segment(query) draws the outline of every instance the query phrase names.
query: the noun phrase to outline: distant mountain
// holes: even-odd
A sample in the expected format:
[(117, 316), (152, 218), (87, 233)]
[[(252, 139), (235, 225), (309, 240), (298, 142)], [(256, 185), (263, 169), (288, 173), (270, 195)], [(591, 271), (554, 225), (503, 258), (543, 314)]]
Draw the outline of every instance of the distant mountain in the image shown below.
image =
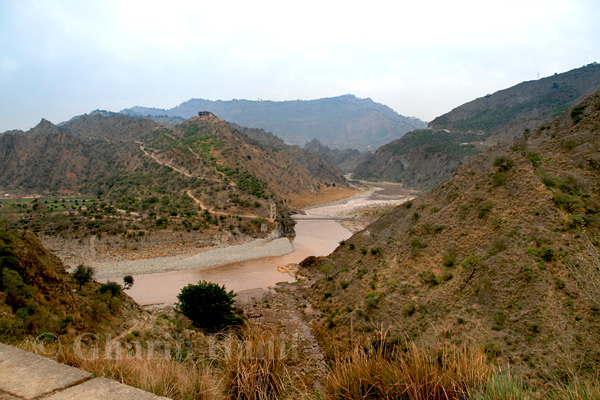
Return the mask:
[(575, 362), (577, 372), (596, 378), (600, 359), (600, 276), (599, 261), (600, 205), (600, 91), (551, 122), (531, 130), (516, 141), (498, 144), (475, 156), (444, 183), (391, 211), (344, 242), (328, 257), (303, 260), (301, 272), (314, 278), (309, 297), (313, 307), (323, 312), (315, 328), (327, 354), (337, 354), (351, 343), (377, 343), (404, 350), (405, 339), (423, 341), (441, 347), (445, 344), (464, 345), (484, 350), (489, 360), (519, 376), (541, 381), (558, 376), (571, 376)]
[(596, 91), (600, 90), (600, 64), (595, 63), (578, 69), (533, 81), (524, 82), (515, 86), (475, 100), (465, 104), (433, 120), (429, 125), (429, 130), (412, 132), (378, 149), (374, 155), (356, 168), (355, 175), (360, 178), (375, 178), (402, 181), (407, 188), (428, 189), (451, 176), (454, 171), (471, 156), (496, 143), (510, 141), (522, 135), (525, 130), (530, 130), (557, 117)]
[[(73, 213), (72, 218), (82, 217), (84, 222), (62, 223), (62, 230), (76, 227), (96, 229), (103, 215), (110, 215), (100, 224), (112, 233), (121, 233), (133, 222), (123, 218), (130, 213), (143, 217), (139, 228), (209, 229), (213, 221), (218, 228), (220, 222), (210, 218), (213, 213), (234, 232), (255, 234), (260, 225), (242, 221), (242, 215), (258, 221), (270, 219), (272, 226), (274, 216), (289, 215), (290, 208), (306, 205), (324, 193), (334, 197), (350, 192), (340, 170), (308, 151), (286, 145), (271, 135), (274, 145), (252, 138), (212, 115), (192, 118), (174, 128), (164, 127), (150, 120), (111, 113), (97, 112), (81, 116), (59, 126), (44, 120), (29, 132), (12, 131), (0, 135), (0, 189), (8, 192), (51, 196), (92, 196), (103, 204), (95, 208), (101, 215), (91, 212)], [(36, 207), (41, 212), (65, 209), (57, 206)], [(46, 223), (43, 228), (53, 229), (51, 223)], [(15, 213), (24, 213), (23, 209), (14, 209)], [(209, 214), (200, 217), (202, 209)], [(85, 222), (90, 218), (96, 222), (89, 224)]]
[(141, 116), (165, 116), (187, 118), (197, 115), (198, 111), (211, 111), (220, 118), (247, 127), (264, 129), (273, 133), (289, 144), (302, 146), (314, 138), (334, 149), (373, 149), (400, 137), (410, 130), (426, 128), (426, 123), (416, 118), (404, 117), (388, 107), (368, 99), (360, 99), (352, 95), (342, 96), (315, 100), (275, 101), (254, 101), (246, 100), (214, 101), (199, 99), (191, 99), (169, 110), (141, 107), (134, 107), (122, 110), (123, 114)]
[(362, 153), (355, 149), (347, 149), (343, 150), (337, 149), (331, 149), (327, 146), (323, 144), (317, 139), (313, 139), (304, 146), (305, 149), (317, 154), (322, 158), (331, 164), (335, 165), (345, 173), (349, 173), (354, 171), (358, 165), (367, 159), (371, 156), (371, 152), (364, 152)]

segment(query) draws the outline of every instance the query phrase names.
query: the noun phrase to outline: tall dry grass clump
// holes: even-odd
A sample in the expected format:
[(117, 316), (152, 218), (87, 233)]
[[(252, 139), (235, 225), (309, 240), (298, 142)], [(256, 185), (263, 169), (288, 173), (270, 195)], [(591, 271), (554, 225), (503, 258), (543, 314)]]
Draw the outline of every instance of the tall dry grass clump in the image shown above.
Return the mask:
[(576, 379), (568, 385), (560, 388), (550, 393), (547, 397), (550, 400), (596, 400), (600, 399), (600, 381), (596, 380), (582, 380)]
[(488, 380), (494, 368), (487, 364), (484, 352), (471, 352), (465, 346), (460, 348), (447, 346), (431, 349), (413, 342), (408, 344), (405, 352), (396, 351), (389, 353), (382, 350), (365, 350), (357, 346), (348, 357), (338, 359), (333, 366), (331, 372), (324, 382), (326, 399), (363, 399), (452, 400), (465, 398), (470, 390), (479, 387)]
[(52, 356), (56, 361), (85, 370), (95, 375), (104, 377), (162, 396), (177, 400), (191, 399), (214, 400), (224, 399), (220, 392), (218, 373), (212, 369), (210, 364), (203, 360), (186, 359), (180, 360), (166, 356), (160, 353), (153, 354), (149, 353), (139, 354), (132, 356), (126, 352), (114, 353), (105, 351), (96, 346), (59, 346), (55, 344), (41, 346), (34, 341), (24, 341), (21, 346), (25, 350), (33, 352), (43, 356)]
[(595, 310), (600, 311), (600, 250), (596, 241), (595, 244), (587, 234), (583, 234), (584, 241), (584, 245), (580, 252), (577, 252), (574, 257), (574, 262), (570, 267), (570, 271), (574, 277), (575, 281), (583, 296)]
[(523, 382), (511, 374), (507, 373), (503, 373), (501, 374), (495, 374), (485, 383), (485, 387), (478, 390), (468, 397), (469, 400), (533, 400), (538, 398), (526, 388)]
[(224, 389), (229, 398), (239, 400), (256, 400), (277, 399), (285, 396), (286, 389), (291, 382), (286, 365), (286, 359), (290, 353), (285, 344), (279, 337), (276, 331), (254, 325), (246, 324), (240, 336), (229, 336), (218, 350), (217, 363), (222, 371), (222, 377)]

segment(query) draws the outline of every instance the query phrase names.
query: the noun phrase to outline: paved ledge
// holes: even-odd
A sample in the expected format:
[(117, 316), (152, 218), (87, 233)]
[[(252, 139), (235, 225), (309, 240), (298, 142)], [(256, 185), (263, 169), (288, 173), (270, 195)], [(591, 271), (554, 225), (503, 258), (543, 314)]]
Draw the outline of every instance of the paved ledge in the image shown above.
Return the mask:
[(0, 400), (9, 399), (51, 399), (55, 400), (70, 399), (91, 400), (95, 399), (110, 400), (133, 399), (150, 400), (167, 399), (105, 378), (95, 378), (88, 372), (62, 364), (50, 359), (46, 358), (0, 343)]

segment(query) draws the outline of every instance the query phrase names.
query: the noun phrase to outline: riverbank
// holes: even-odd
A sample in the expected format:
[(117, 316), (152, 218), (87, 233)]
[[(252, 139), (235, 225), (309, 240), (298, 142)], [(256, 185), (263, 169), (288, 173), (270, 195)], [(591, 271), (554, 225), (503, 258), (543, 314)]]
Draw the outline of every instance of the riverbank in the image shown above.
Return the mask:
[(209, 250), (191, 256), (187, 255), (180, 255), (164, 257), (106, 262), (98, 262), (90, 261), (87, 265), (94, 268), (96, 279), (121, 278), (125, 275), (139, 275), (198, 269), (268, 257), (282, 256), (294, 252), (294, 247), (290, 240), (285, 238), (271, 240), (258, 239), (248, 243)]

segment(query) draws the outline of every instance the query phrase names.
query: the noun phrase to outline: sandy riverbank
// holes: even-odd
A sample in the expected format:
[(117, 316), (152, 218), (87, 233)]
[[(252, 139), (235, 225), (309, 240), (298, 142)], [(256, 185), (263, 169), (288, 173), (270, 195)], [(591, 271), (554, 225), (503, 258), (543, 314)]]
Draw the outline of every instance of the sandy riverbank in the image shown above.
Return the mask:
[(181, 256), (158, 257), (146, 259), (127, 260), (116, 262), (91, 262), (87, 264), (95, 269), (95, 275), (97, 279), (121, 278), (125, 275), (138, 275), (174, 271), (198, 269), (268, 257), (281, 256), (294, 252), (294, 247), (290, 240), (285, 238), (271, 240), (259, 239), (245, 244), (210, 250), (191, 256), (186, 255)]

